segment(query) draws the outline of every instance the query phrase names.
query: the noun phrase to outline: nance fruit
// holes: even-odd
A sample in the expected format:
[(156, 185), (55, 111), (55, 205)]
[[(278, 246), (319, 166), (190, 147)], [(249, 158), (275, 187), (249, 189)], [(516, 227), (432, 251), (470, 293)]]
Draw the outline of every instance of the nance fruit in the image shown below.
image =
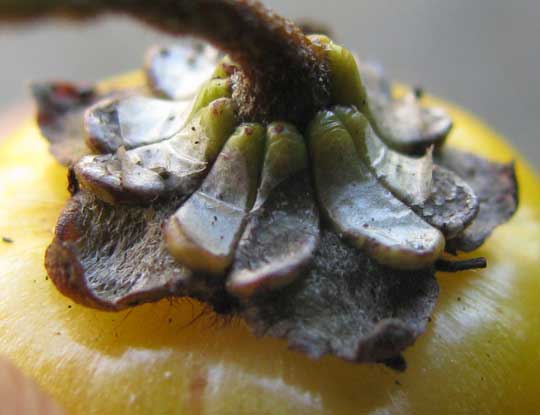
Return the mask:
[[(65, 207), (64, 170), (48, 155), (35, 126), (30, 125), (5, 144), (2, 156), (3, 198), (10, 201), (2, 210), (4, 264), (1, 348), (75, 413), (175, 413), (183, 409), (205, 413), (230, 411), (358, 413), (359, 408), (418, 413), (470, 411), (492, 413), (534, 409), (537, 334), (534, 292), (540, 283), (532, 271), (538, 263), (538, 202), (531, 173), (501, 140), (481, 123), (455, 108), (411, 92), (393, 90), (381, 73), (323, 35), (305, 36), (297, 27), (255, 3), (194, 1), (141, 7), (136, 3), (103, 2), (85, 9), (70, 2), (46, 10), (5, 5), (0, 15), (14, 19), (52, 12), (84, 17), (104, 11), (124, 11), (173, 33), (191, 32), (206, 38), (230, 54), (226, 57), (204, 46), (190, 44), (153, 50), (148, 55), (144, 77), (137, 75), (88, 88), (64, 83), (34, 84), (39, 110), (38, 123), (54, 155), (69, 168), (70, 197)], [(403, 351), (428, 327), (428, 333), (406, 354), (410, 368), (402, 375), (380, 366), (358, 366), (347, 362), (382, 362), (395, 369), (404, 369)], [(59, 211), (60, 215), (45, 261), (48, 276), (68, 298), (59, 295), (44, 276), (42, 255)], [(284, 338), (290, 346), (312, 357), (336, 355), (316, 361), (285, 351), (284, 343), (267, 337)], [(517, 209), (517, 181), (521, 189), (521, 205), (516, 216), (484, 244), (496, 226), (507, 221)], [(443, 293), (431, 318), (440, 290), (434, 273), (438, 271), (466, 271), (452, 276), (438, 273)], [(455, 261), (445, 252), (475, 251)], [(112, 314), (87, 308), (127, 310)], [(248, 327), (263, 339), (251, 337)]]

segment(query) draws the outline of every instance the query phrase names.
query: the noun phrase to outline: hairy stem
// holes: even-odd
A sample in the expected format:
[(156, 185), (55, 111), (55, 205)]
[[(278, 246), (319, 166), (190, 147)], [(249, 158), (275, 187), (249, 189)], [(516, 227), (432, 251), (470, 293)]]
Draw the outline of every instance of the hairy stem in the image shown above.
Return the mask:
[(239, 115), (245, 120), (270, 121), (275, 119), (291, 121), (301, 126), (305, 125), (314, 113), (328, 104), (329, 96), (327, 67), (322, 50), (311, 42), (296, 25), (267, 9), (257, 1), (243, 0), (28, 0), (5, 0), (0, 2), (0, 19), (15, 22), (44, 17), (60, 17), (72, 19), (84, 19), (107, 13), (117, 13), (126, 14), (170, 34), (188, 34), (203, 38), (226, 52), (241, 66), (242, 70), (236, 77), (235, 89), (233, 94)]

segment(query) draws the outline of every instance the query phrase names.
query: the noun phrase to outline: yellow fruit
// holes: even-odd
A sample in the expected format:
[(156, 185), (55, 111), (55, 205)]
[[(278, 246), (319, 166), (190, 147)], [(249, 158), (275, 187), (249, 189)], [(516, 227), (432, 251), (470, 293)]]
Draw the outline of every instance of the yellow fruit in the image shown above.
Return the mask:
[(359, 366), (329, 357), (314, 361), (297, 352), (288, 351), (284, 341), (254, 338), (241, 321), (223, 321), (195, 301), (181, 299), (140, 306), (127, 312), (106, 313), (79, 306), (61, 295), (47, 278), (43, 263), (44, 251), (53, 236), (53, 228), (62, 206), (68, 197), (66, 171), (48, 153), (47, 144), (32, 121), (0, 145), (0, 235), (11, 238), (14, 243), (0, 242), (0, 354), (6, 355), (59, 401), (72, 415), (159, 414), (388, 414), (540, 414), (540, 313), (537, 305), (540, 293), (540, 194), (535, 177), (524, 160), (488, 127), (456, 107), (431, 99), (431, 103), (445, 106), (456, 123), (448, 144), (497, 160), (516, 159), (521, 198), (518, 214), (507, 224), (499, 228), (476, 255), (486, 256), (490, 264), (486, 270), (439, 276), (441, 296), (428, 331), (404, 354), (410, 367), (401, 375), (380, 365)]

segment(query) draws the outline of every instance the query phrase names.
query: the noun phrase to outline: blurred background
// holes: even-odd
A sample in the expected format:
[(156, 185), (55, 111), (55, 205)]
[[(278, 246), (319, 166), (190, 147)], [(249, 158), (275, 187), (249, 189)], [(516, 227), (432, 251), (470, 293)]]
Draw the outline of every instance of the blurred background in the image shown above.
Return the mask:
[[(265, 4), (292, 19), (307, 18), (327, 24), (332, 30), (336, 39), (366, 58), (375, 59), (384, 65), (390, 77), (426, 88), (428, 92), (442, 96), (470, 109), (508, 137), (529, 159), (535, 167), (540, 167), (540, 25), (540, 0), (338, 0), (331, 2), (324, 0), (265, 0)], [(56, 21), (27, 27), (0, 27), (1, 68), (0, 73), (0, 110), (28, 98), (27, 86), (28, 80), (61, 79), (77, 81), (92, 81), (141, 66), (144, 52), (151, 44), (173, 44), (174, 39), (160, 35), (129, 20), (117, 17), (79, 26), (71, 25)]]

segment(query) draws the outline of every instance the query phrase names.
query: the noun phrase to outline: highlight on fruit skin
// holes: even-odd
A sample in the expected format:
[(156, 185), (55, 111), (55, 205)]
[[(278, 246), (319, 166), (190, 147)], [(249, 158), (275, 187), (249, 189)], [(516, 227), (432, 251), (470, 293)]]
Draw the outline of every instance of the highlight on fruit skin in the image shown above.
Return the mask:
[[(509, 219), (517, 208), (517, 187), (513, 165), (497, 164), (474, 155), (447, 149), (443, 143), (453, 124), (445, 111), (423, 107), (416, 93), (397, 98), (380, 72), (361, 63), (350, 51), (322, 35), (305, 36), (291, 23), (269, 13), (258, 3), (222, 1), (223, 10), (236, 11), (236, 24), (253, 34), (253, 39), (234, 42), (226, 28), (212, 34), (206, 25), (197, 26), (190, 15), (169, 19), (164, 31), (196, 33), (225, 48), (230, 57), (191, 43), (150, 53), (145, 64), (147, 84), (128, 91), (104, 91), (105, 101), (73, 85), (37, 84), (34, 88), (39, 107), (38, 121), (56, 156), (69, 167), (72, 195), (58, 221), (55, 236), (46, 253), (46, 269), (60, 291), (82, 304), (111, 311), (167, 297), (190, 297), (205, 301), (219, 313), (243, 316), (256, 333), (285, 338), (289, 345), (316, 358), (329, 353), (353, 362), (383, 362), (397, 369), (405, 368), (401, 354), (425, 329), (438, 297), (436, 270), (456, 271), (485, 265), (482, 260), (450, 263), (443, 252), (471, 251), (481, 245), (495, 227)], [(80, 17), (104, 11), (119, 11), (114, 1), (100, 9), (83, 10), (68, 1), (65, 10)], [(267, 45), (277, 49), (292, 65), (284, 67), (260, 52)], [(303, 72), (308, 76), (291, 90), (304, 93), (292, 95), (283, 82)], [(210, 12), (205, 1), (194, 1), (205, 19)], [(129, 6), (124, 11), (144, 20), (140, 10)], [(183, 92), (177, 80), (185, 76), (189, 79)], [(68, 150), (86, 148), (86, 156)], [(1, 10), (0, 15), (22, 17)], [(195, 96), (193, 82), (201, 83)], [(177, 2), (179, 11), (189, 2)]]

